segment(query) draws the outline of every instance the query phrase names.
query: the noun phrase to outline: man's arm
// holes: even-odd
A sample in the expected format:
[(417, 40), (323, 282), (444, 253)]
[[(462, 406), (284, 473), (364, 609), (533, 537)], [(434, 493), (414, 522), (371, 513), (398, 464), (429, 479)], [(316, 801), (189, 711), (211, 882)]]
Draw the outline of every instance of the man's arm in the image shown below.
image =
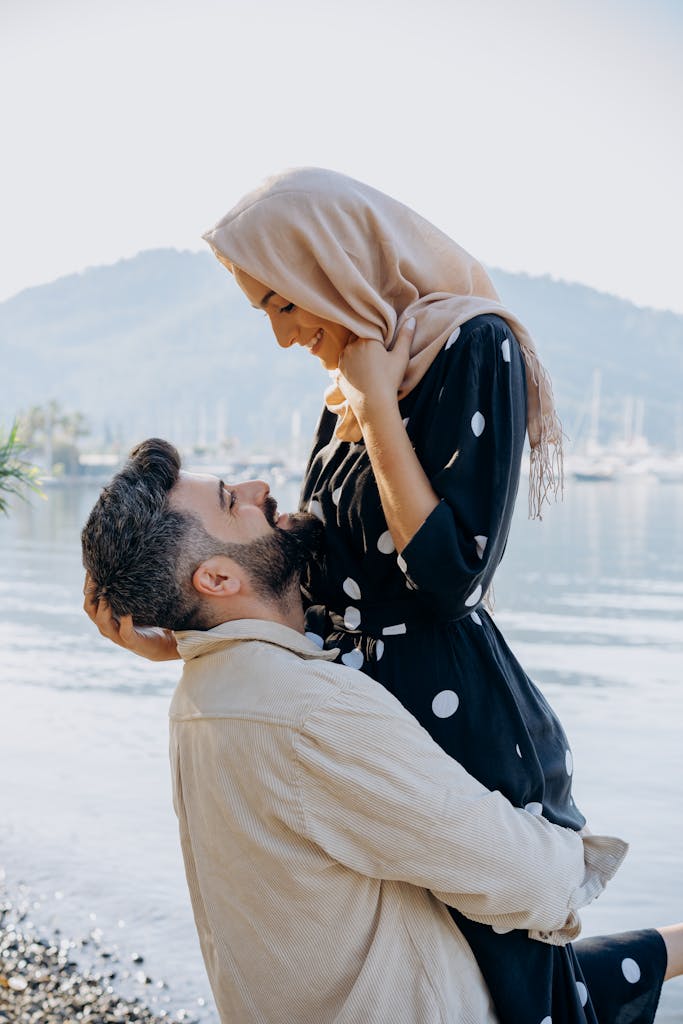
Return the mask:
[(596, 897), (622, 861), (628, 846), (617, 838), (592, 836), (586, 838), (513, 806), (499, 793), (489, 791), (444, 752), (403, 706), (377, 683), (354, 683), (310, 715), (295, 741), (301, 805), (309, 837), (339, 862), (367, 876), (403, 881), (431, 890), (438, 898), (475, 920), (505, 928), (531, 929), (547, 941), (559, 943), (572, 939), (580, 930), (576, 911)]

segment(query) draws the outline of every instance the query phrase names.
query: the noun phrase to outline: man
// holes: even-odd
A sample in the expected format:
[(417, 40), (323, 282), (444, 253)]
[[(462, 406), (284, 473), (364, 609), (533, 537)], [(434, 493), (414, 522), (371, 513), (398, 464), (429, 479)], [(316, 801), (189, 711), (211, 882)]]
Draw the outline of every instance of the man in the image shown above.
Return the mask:
[(578, 933), (577, 910), (597, 895), (623, 859), (626, 844), (603, 837), (582, 837), (512, 806), (498, 793), (491, 793), (448, 757), (385, 688), (350, 668), (332, 663), (334, 652), (322, 652), (304, 636), (299, 580), (316, 528), (312, 516), (279, 516), (267, 486), (257, 480), (231, 487), (214, 477), (181, 472), (177, 452), (165, 442), (151, 439), (135, 449), (126, 467), (103, 492), (83, 531), (84, 564), (91, 578), (91, 600), (118, 618), (180, 630), (173, 640), (186, 664), (171, 706), (170, 745), (175, 807), (194, 914), (207, 969), (222, 1022), (277, 1024), (424, 1024), (440, 1021), (486, 1024), (496, 1019), (475, 959), (443, 904), (498, 929), (529, 929), (539, 941), (563, 943)]

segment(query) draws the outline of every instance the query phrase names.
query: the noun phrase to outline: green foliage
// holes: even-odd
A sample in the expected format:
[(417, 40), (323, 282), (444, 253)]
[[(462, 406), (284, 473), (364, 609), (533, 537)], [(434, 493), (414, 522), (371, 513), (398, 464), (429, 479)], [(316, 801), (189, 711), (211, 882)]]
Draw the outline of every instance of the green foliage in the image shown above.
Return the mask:
[(38, 477), (38, 470), (21, 457), (27, 448), (18, 438), (18, 424), (14, 422), (7, 435), (0, 433), (0, 513), (8, 513), (8, 496), (13, 494), (22, 497), (26, 497), (24, 493), (27, 488), (41, 494)]

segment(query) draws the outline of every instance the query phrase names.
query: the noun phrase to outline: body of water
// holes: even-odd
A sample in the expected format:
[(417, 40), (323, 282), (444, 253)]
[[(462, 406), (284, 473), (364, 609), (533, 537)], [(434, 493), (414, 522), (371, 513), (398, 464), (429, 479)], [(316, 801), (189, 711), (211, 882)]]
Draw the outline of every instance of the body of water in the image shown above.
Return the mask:
[[(15, 505), (9, 518), (0, 520), (0, 698), (2, 710), (0, 741), (0, 860), (8, 889), (21, 894), (37, 927), (61, 928), (63, 936), (90, 936), (89, 946), (112, 953), (120, 983), (179, 1020), (186, 1014), (209, 1024), (217, 1022), (196, 939), (183, 872), (167, 762), (167, 709), (180, 670), (177, 663), (155, 666), (104, 642), (83, 613), (79, 531), (98, 493), (94, 488), (50, 489), (48, 500)], [(575, 752), (575, 798), (593, 830), (620, 834), (632, 844), (629, 857), (604, 896), (583, 914), (586, 935), (671, 922), (683, 917), (683, 485), (636, 479), (619, 483), (571, 483), (564, 502), (549, 510), (543, 524), (527, 522), (522, 501), (496, 585), (496, 617), (510, 644), (561, 716)], [(680, 980), (666, 986), (657, 1024), (683, 1023), (683, 986)], [(283, 510), (296, 504), (292, 488), (275, 494)]]

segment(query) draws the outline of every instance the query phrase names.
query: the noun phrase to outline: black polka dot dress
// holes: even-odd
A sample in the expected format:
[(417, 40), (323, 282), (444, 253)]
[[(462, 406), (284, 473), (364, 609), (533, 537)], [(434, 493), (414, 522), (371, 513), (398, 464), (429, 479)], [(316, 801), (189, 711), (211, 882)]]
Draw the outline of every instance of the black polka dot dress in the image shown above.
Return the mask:
[[(306, 584), (308, 636), (326, 647), (339, 647), (341, 662), (370, 674), (390, 690), (450, 755), (489, 788), (502, 791), (515, 805), (567, 827), (580, 829), (586, 822), (571, 798), (573, 762), (569, 744), (557, 717), (512, 654), (482, 602), (504, 552), (515, 501), (526, 428), (526, 378), (522, 353), (504, 320), (486, 314), (456, 328), (423, 380), (400, 404), (405, 429), (441, 501), (399, 556), (387, 527), (364, 442), (340, 442), (333, 437), (336, 417), (325, 409), (320, 420), (303, 487), (301, 507), (317, 514), (326, 525), (327, 559), (325, 571), (313, 570)], [(525, 931), (501, 933), (451, 912), (477, 958), (502, 1024), (642, 1024), (653, 1021), (667, 960), (660, 934), (647, 930), (557, 947), (529, 939)]]

